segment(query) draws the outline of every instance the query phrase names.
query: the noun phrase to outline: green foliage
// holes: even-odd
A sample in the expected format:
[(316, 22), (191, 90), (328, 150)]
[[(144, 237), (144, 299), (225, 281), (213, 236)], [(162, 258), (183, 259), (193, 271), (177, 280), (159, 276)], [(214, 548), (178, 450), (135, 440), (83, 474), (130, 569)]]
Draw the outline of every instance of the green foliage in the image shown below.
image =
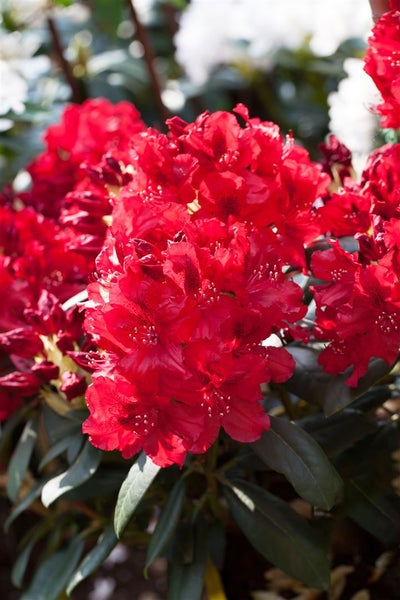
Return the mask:
[(58, 498), (70, 490), (81, 484), (93, 476), (99, 465), (102, 457), (102, 452), (94, 447), (87, 440), (76, 460), (68, 470), (58, 475), (46, 483), (42, 490), (41, 496), (43, 505), (47, 507), (51, 504)]
[(69, 580), (67, 588), (67, 594), (70, 595), (74, 588), (98, 568), (108, 556), (118, 542), (118, 539), (115, 534), (113, 525), (111, 523), (103, 533), (102, 533), (93, 549), (88, 553), (78, 567), (72, 574)]
[[(376, 539), (383, 547), (396, 548), (400, 541), (400, 500), (391, 482), (398, 476), (393, 457), (400, 446), (398, 414), (391, 414), (387, 401), (400, 396), (398, 370), (375, 358), (356, 389), (346, 385), (350, 372), (332, 376), (324, 372), (318, 361), (319, 348), (305, 347), (298, 342), (286, 344), (297, 365), (289, 382), (264, 388), (266, 410), (271, 414), (271, 428), (259, 440), (244, 447), (221, 434), (208, 454), (188, 458), (182, 469), (161, 470), (143, 452), (129, 461), (94, 448), (82, 433), (82, 424), (89, 412), (83, 407), (60, 415), (48, 406), (44, 397), (30, 399), (1, 426), (0, 461), (7, 469), (2, 487), (12, 506), (4, 528), (13, 536), (21, 516), (33, 515), (32, 524), (22, 541), (10, 575), (15, 586), (23, 589), (21, 600), (58, 600), (95, 572), (118, 543), (147, 545), (145, 572), (157, 556), (165, 556), (168, 563), (168, 600), (200, 600), (208, 561), (222, 569), (231, 528), (238, 528), (264, 559), (311, 587), (328, 590), (332, 539), (343, 517)], [(79, 94), (75, 97), (45, 22), (18, 23), (11, 12), (2, 13), (4, 32), (19, 31), (21, 38), (33, 32), (39, 41), (35, 56), (51, 56), (50, 72), (32, 75), (23, 112), (0, 115), (12, 123), (2, 134), (0, 144), (0, 185), (11, 181), (42, 148), (41, 136), (48, 123), (55, 123), (66, 103), (96, 96), (133, 102), (149, 125), (160, 127), (164, 119), (157, 105), (143, 46), (124, 1), (97, 0), (81, 3), (68, 0), (53, 0), (52, 15)], [(188, 81), (173, 54), (173, 32), (188, 0), (155, 0), (146, 14), (145, 28), (155, 57), (154, 65), (164, 100), (173, 88), (178, 108), (167, 106), (177, 116), (191, 121), (203, 110), (229, 110), (244, 100), (253, 116), (276, 121), (284, 134), (290, 131), (315, 156), (328, 128), (327, 98), (344, 76), (343, 61), (348, 56), (359, 56), (363, 46), (352, 41), (328, 58), (315, 57), (306, 43), (296, 50), (279, 49), (270, 70), (259, 69), (242, 60), (218, 67), (203, 87)], [(70, 20), (64, 8), (77, 6), (87, 10), (86, 21)], [(310, 511), (309, 519), (297, 514), (290, 504), (300, 501)], [(383, 130), (380, 135), (388, 144), (398, 141), (398, 132)], [(65, 310), (86, 298), (78, 297), (66, 302)]]
[(271, 417), (271, 429), (263, 434), (259, 441), (252, 443), (252, 448), (268, 466), (276, 471), (285, 475), (300, 496), (312, 504), (326, 510), (330, 510), (340, 499), (342, 488), (342, 482), (336, 471), (316, 442), (304, 430), (292, 423), (283, 419)]
[(208, 553), (208, 530), (207, 525), (201, 517), (198, 515), (194, 522), (181, 524), (177, 529), (171, 544), (169, 555), (171, 556), (169, 561), (168, 576), (168, 600), (185, 600), (189, 598), (196, 600), (200, 600), (203, 588), (204, 576), (206, 568)]
[(158, 520), (157, 525), (153, 533), (150, 541), (148, 545), (145, 568), (147, 569), (152, 562), (163, 550), (176, 527), (179, 519), (186, 493), (186, 481), (182, 476), (176, 483), (169, 494), (168, 499)]
[(327, 544), (320, 535), (306, 520), (301, 517), (283, 501), (261, 488), (242, 480), (232, 480), (230, 486), (225, 486), (224, 493), (233, 517), (253, 546), (268, 560), (290, 575), (317, 589), (327, 589), (329, 584), (329, 565)]
[(37, 423), (36, 419), (31, 419), (27, 421), (18, 443), (12, 455), (9, 465), (7, 484), (7, 493), (9, 498), (12, 502), (16, 501), (33, 452), (37, 435)]
[(83, 540), (77, 537), (70, 541), (66, 547), (52, 554), (41, 563), (29, 587), (21, 596), (21, 600), (57, 600), (67, 584), (79, 560), (83, 550)]
[(122, 485), (119, 492), (115, 509), (114, 522), (115, 531), (118, 538), (122, 535), (123, 531), (127, 525), (138, 505), (160, 470), (160, 466), (155, 465), (143, 451), (134, 463)]

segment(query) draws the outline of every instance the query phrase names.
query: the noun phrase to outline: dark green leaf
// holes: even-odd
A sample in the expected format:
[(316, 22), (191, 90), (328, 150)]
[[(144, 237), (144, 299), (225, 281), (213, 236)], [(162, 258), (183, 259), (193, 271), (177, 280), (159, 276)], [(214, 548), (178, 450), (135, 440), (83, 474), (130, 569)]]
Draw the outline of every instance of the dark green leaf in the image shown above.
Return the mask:
[(67, 547), (52, 554), (39, 566), (29, 587), (21, 596), (21, 600), (58, 600), (60, 595), (65, 588), (79, 560), (83, 550), (84, 544), (82, 538), (74, 537)]
[(82, 444), (84, 439), (81, 432), (71, 435), (67, 436), (63, 438), (53, 445), (45, 455), (41, 461), (39, 465), (39, 472), (53, 459), (67, 451), (77, 438), (81, 441)]
[(89, 500), (101, 497), (113, 496), (114, 498), (127, 474), (128, 469), (127, 469), (122, 465), (114, 465), (110, 468), (100, 466), (96, 472), (89, 480), (65, 493), (63, 497), (70, 500)]
[(77, 458), (80, 452), (85, 441), (85, 438), (80, 431), (80, 434), (73, 437), (69, 446), (67, 450), (66, 457), (69, 465), (73, 464)]
[(14, 433), (23, 418), (23, 411), (26, 407), (24, 404), (20, 409), (13, 413), (10, 418), (2, 424), (0, 440), (0, 462), (8, 463), (8, 455), (12, 446), (13, 442)]
[(320, 447), (309, 434), (295, 424), (282, 418), (271, 417), (271, 429), (265, 432), (259, 440), (250, 445), (269, 467), (285, 475), (299, 495), (308, 502), (325, 510), (330, 510), (340, 497), (342, 489), (342, 482), (337, 472)]
[(232, 516), (252, 545), (268, 560), (291, 576), (296, 578), (308, 585), (320, 589), (327, 589), (329, 584), (329, 564), (325, 545), (320, 536), (307, 521), (290, 508), (287, 503), (258, 487), (244, 481), (232, 481), (232, 487), (225, 487), (224, 491)]
[(17, 505), (15, 505), (12, 511), (9, 516), (5, 522), (4, 527), (6, 531), (7, 531), (12, 522), (27, 508), (31, 505), (34, 500), (40, 496), (42, 489), (45, 484), (50, 478), (48, 477), (43, 480), (39, 482), (33, 487), (30, 490)]
[(296, 362), (294, 374), (284, 385), (289, 391), (310, 402), (321, 406), (327, 416), (334, 414), (350, 404), (357, 398), (371, 388), (373, 384), (389, 372), (391, 368), (382, 359), (371, 359), (367, 374), (360, 379), (357, 387), (351, 388), (345, 383), (351, 373), (351, 368), (342, 374), (330, 375), (324, 372), (318, 361), (319, 354), (315, 349), (293, 346), (288, 346), (288, 350), (292, 355)]
[(160, 516), (148, 546), (146, 560), (145, 568), (147, 568), (157, 556), (161, 553), (173, 532), (177, 524), (180, 514), (185, 496), (186, 488), (186, 482), (183, 475), (176, 483), (172, 489)]
[(203, 588), (206, 564), (208, 555), (207, 548), (208, 544), (207, 537), (207, 524), (199, 515), (195, 523), (191, 528), (189, 536), (187, 527), (181, 544), (180, 543), (180, 538), (184, 530), (177, 532), (177, 539), (173, 541), (178, 545), (188, 545), (190, 541), (192, 545), (192, 550), (190, 560), (181, 561), (178, 556), (172, 558), (168, 564), (168, 600), (200, 600)]
[(322, 413), (297, 420), (297, 424), (306, 430), (323, 449), (328, 456), (334, 456), (343, 451), (351, 447), (363, 438), (377, 430), (377, 425), (374, 421), (359, 410), (351, 408), (347, 408), (340, 412), (327, 418)]
[(81, 425), (88, 417), (90, 413), (87, 409), (77, 409), (69, 411), (64, 415), (65, 418), (77, 423), (77, 424)]
[(115, 510), (114, 523), (115, 531), (118, 537), (120, 537), (140, 501), (143, 497), (161, 468), (154, 464), (151, 459), (142, 452), (130, 470), (120, 489)]
[(45, 429), (51, 444), (53, 444), (70, 435), (82, 434), (81, 429), (81, 422), (68, 418), (72, 411), (70, 411), (62, 416), (61, 416), (56, 413), (46, 404), (43, 410), (43, 414)]
[(75, 463), (66, 471), (57, 476), (46, 483), (42, 491), (42, 503), (47, 507), (58, 498), (68, 491), (76, 487), (91, 477), (97, 469), (100, 463), (102, 455), (101, 451), (93, 447), (88, 440), (87, 440)]
[(29, 536), (21, 552), (18, 556), (13, 566), (11, 574), (11, 580), (16, 587), (21, 587), (28, 563), (33, 549), (38, 540), (45, 535), (47, 531), (51, 526), (49, 522), (38, 524), (40, 525), (29, 532)]
[(17, 500), (18, 494), (21, 486), (30, 461), (35, 444), (37, 435), (37, 419), (30, 419), (26, 424), (12, 456), (8, 467), (7, 488), (7, 495), (13, 503)]
[(114, 529), (111, 523), (99, 538), (96, 545), (85, 557), (79, 566), (72, 575), (67, 588), (67, 594), (70, 595), (73, 589), (82, 581), (94, 572), (104, 561), (116, 545), (118, 543), (118, 539), (115, 534)]
[(360, 476), (360, 477), (352, 479), (347, 482), (346, 495), (345, 512), (364, 529), (380, 540), (384, 544), (389, 545), (395, 545), (400, 543), (400, 498), (394, 494), (383, 495), (378, 482), (373, 483)]

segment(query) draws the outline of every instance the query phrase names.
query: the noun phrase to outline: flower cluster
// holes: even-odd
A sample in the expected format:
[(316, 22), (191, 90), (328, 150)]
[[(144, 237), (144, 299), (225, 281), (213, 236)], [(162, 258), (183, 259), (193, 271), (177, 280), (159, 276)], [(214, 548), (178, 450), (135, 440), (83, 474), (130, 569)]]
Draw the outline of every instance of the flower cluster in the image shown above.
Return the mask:
[(390, 0), (391, 10), (383, 14), (375, 26), (369, 39), (369, 43), (365, 59), (365, 70), (371, 76), (382, 96), (382, 101), (377, 108), (382, 120), (382, 126), (396, 128), (400, 127), (400, 79), (399, 70), (400, 48), (400, 4), (398, 0)]
[[(399, 225), (400, 207), (398, 194), (399, 178), (400, 144), (384, 146), (370, 155), (359, 186), (352, 186), (350, 193), (343, 189), (339, 195), (349, 199), (346, 214), (347, 219), (339, 219), (343, 224), (342, 228), (334, 231), (336, 235), (343, 236), (353, 233), (346, 225), (353, 219), (360, 227), (356, 236), (358, 243), (358, 251), (352, 253), (344, 250), (337, 241), (329, 250), (315, 252), (312, 257), (311, 266), (314, 276), (328, 283), (314, 287), (314, 295), (316, 303), (316, 337), (330, 343), (321, 353), (319, 360), (327, 372), (340, 373), (353, 365), (353, 370), (348, 380), (349, 385), (356, 385), (359, 378), (367, 372), (371, 357), (383, 358), (390, 366), (397, 358), (400, 344), (400, 300)], [(336, 193), (332, 201), (337, 204), (338, 197)], [(323, 210), (330, 210), (329, 202)], [(340, 207), (347, 205), (341, 202)]]
[(106, 450), (119, 449), (128, 458), (143, 448), (157, 465), (182, 464), (187, 452), (202, 453), (215, 441), (221, 426), (233, 439), (245, 442), (256, 440), (270, 423), (261, 404), (260, 383), (288, 380), (295, 364), (286, 349), (261, 344), (273, 333), (280, 334), (305, 315), (302, 289), (289, 278), (289, 269), (305, 267), (305, 246), (319, 235), (318, 215), (314, 206), (330, 181), (319, 165), (312, 163), (306, 152), (289, 138), (285, 144), (276, 124), (249, 118), (246, 108), (238, 105), (235, 116), (228, 112), (204, 113), (191, 125), (177, 118), (170, 120), (168, 136), (149, 130), (136, 140), (132, 166), (135, 178), (122, 189), (113, 209), (111, 229), (96, 265), (96, 281), (88, 285), (90, 303), (86, 311), (86, 329), (105, 352), (101, 368), (96, 369), (86, 397), (91, 414), (83, 427), (93, 444)]
[[(23, 398), (32, 396), (49, 383), (56, 386), (66, 403), (61, 410), (68, 410), (72, 407), (66, 402), (83, 395), (87, 385), (85, 373), (71, 357), (80, 354), (90, 346), (88, 342), (82, 346), (83, 333), (82, 326), (83, 315), (76, 307), (62, 308), (63, 303), (85, 289), (94, 264), (94, 258), (102, 245), (106, 229), (103, 218), (111, 212), (111, 196), (104, 179), (99, 179), (96, 167), (103, 157), (114, 165), (113, 153), (122, 153), (130, 136), (144, 127), (135, 108), (127, 102), (114, 105), (105, 100), (89, 100), (81, 106), (71, 106), (66, 109), (60, 124), (49, 127), (46, 134), (46, 150), (27, 167), (32, 179), (31, 190), (16, 195), (11, 188), (6, 188), (0, 196), (0, 291), (2, 299), (2, 310), (0, 316), (0, 358), (4, 375), (0, 377), (0, 419), (7, 418), (21, 403)], [(114, 180), (117, 175), (113, 169)]]
[[(5, 307), (0, 316), (0, 419), (6, 419), (27, 398), (40, 394), (59, 413), (84, 405), (84, 392), (90, 413), (82, 427), (94, 445), (104, 450), (119, 450), (126, 459), (143, 450), (157, 465), (183, 464), (188, 453), (204, 453), (222, 430), (237, 442), (255, 441), (270, 426), (261, 391), (263, 383), (288, 381), (296, 364), (284, 345), (293, 340), (320, 348), (319, 361), (327, 373), (346, 373), (352, 387), (367, 372), (371, 358), (379, 357), (390, 365), (397, 359), (400, 343), (400, 215), (399, 184), (400, 144), (387, 145), (371, 153), (359, 182), (354, 181), (351, 152), (333, 135), (320, 148), (324, 158), (317, 164), (289, 135), (285, 140), (276, 124), (251, 117), (243, 104), (231, 112), (202, 113), (192, 124), (176, 117), (167, 122), (168, 134), (145, 127), (133, 105), (97, 99), (66, 108), (61, 123), (47, 129), (45, 151), (27, 167), (33, 181), (30, 190), (17, 195), (9, 188), (0, 196), (0, 289)], [(385, 115), (399, 113), (382, 81), (394, 83), (400, 72), (397, 63), (382, 72), (372, 48), (393, 33), (392, 24), (400, 15), (394, 9), (383, 17), (374, 30), (366, 65), (382, 93)], [(87, 289), (89, 301), (82, 307), (69, 299)], [(299, 282), (313, 280), (305, 295)]]

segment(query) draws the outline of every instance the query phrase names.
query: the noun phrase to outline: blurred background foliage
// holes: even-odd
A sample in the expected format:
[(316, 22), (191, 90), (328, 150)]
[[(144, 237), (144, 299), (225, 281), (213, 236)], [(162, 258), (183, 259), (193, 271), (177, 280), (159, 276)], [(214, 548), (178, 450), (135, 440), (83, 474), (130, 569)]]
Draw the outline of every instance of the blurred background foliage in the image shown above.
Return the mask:
[[(249, 107), (251, 115), (278, 122), (284, 134), (292, 131), (297, 140), (306, 146), (314, 158), (318, 156), (317, 147), (329, 130), (329, 98), (346, 76), (344, 64), (349, 57), (361, 58), (365, 49), (368, 30), (371, 24), (368, 3), (362, 0), (351, 3), (307, 0), (298, 4), (285, 0), (277, 7), (273, 2), (222, 0), (216, 3), (211, 0), (112, 0), (52, 0), (0, 0), (1, 21), (0, 62), (0, 149), (1, 185), (13, 179), (20, 170), (40, 149), (43, 130), (50, 122), (55, 122), (67, 102), (81, 102), (90, 97), (105, 97), (113, 101), (128, 100), (136, 105), (147, 124), (161, 128), (166, 117), (177, 114), (190, 121), (204, 110), (231, 110), (237, 102), (243, 102)], [(351, 28), (347, 24), (350, 3), (355, 16)]]

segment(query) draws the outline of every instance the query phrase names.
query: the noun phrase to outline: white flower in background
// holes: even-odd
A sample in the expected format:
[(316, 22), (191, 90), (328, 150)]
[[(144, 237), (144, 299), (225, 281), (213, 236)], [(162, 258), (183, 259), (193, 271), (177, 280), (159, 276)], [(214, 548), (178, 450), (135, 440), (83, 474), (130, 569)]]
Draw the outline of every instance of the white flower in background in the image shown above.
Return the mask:
[(360, 38), (366, 40), (372, 25), (369, 3), (363, 0), (267, 0), (192, 0), (181, 17), (180, 27), (175, 37), (176, 57), (193, 83), (200, 85), (204, 84), (212, 71), (218, 65), (231, 63), (240, 59), (260, 65), (260, 59), (264, 60), (264, 69), (272, 64), (274, 52), (280, 48), (296, 49), (308, 39), (312, 50), (315, 54), (323, 56), (333, 53), (341, 43), (350, 38)]
[(379, 127), (379, 118), (372, 112), (371, 108), (380, 102), (380, 95), (373, 81), (363, 70), (363, 59), (349, 58), (344, 61), (344, 69), (348, 76), (340, 81), (337, 91), (332, 93), (328, 96), (330, 123), (329, 122), (330, 131), (338, 137), (351, 151), (353, 155), (353, 166), (358, 174), (362, 171), (367, 156), (374, 146), (374, 137)]
[(13, 21), (19, 26), (35, 25), (43, 19), (44, 12), (48, 4), (48, 0), (0, 0), (0, 13), (9, 13)]
[[(0, 39), (0, 116), (5, 115), (11, 111), (17, 114), (22, 114), (25, 109), (25, 103), (28, 99), (30, 82), (35, 80), (50, 68), (50, 61), (48, 57), (43, 55), (33, 56), (39, 47), (41, 41), (33, 34), (22, 34), (18, 32), (6, 33), (2, 32)], [(1, 119), (0, 126), (1, 131), (10, 128), (13, 123), (11, 119)]]
[(0, 59), (0, 80), (1, 84), (0, 91), (0, 115), (4, 115), (10, 111), (20, 114), (24, 111), (24, 102), (27, 100), (28, 86), (25, 80), (6, 62)]

